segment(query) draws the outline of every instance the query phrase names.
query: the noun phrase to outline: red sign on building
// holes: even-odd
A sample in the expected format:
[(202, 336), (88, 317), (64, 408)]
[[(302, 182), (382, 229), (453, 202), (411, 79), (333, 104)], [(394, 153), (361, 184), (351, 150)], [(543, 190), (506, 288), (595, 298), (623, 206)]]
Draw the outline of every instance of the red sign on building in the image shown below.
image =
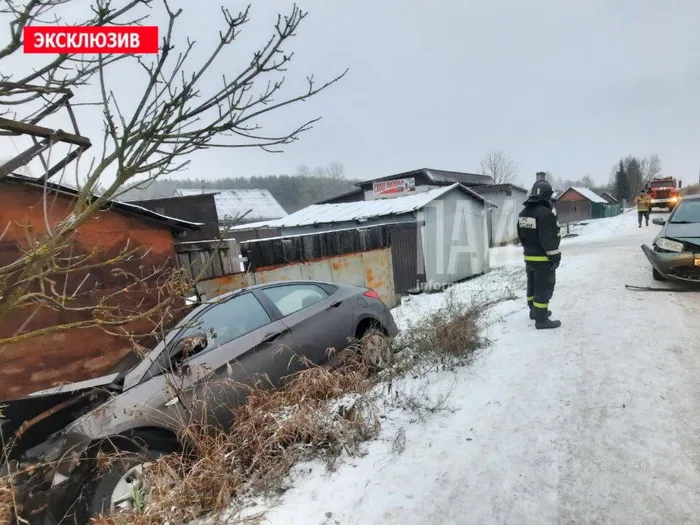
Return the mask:
[(402, 178), (400, 179), (396, 179), (385, 181), (374, 182), (373, 187), (373, 192), (375, 196), (380, 196), (404, 193), (412, 192), (415, 191), (415, 178)]

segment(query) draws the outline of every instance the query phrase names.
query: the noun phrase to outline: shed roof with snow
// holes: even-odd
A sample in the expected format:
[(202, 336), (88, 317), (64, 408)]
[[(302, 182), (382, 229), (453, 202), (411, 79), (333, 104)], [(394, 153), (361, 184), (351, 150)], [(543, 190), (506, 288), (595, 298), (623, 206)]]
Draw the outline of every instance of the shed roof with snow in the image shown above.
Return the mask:
[(473, 199), (487, 205), (494, 206), (492, 204), (474, 191), (458, 183), (448, 186), (432, 189), (428, 191), (390, 199), (311, 205), (285, 217), (259, 225), (259, 227), (276, 228), (288, 228), (321, 224), (331, 224), (358, 221), (365, 221), (382, 217), (402, 215), (420, 210), (433, 201), (444, 195), (453, 191), (459, 191)]
[(261, 221), (285, 217), (287, 213), (269, 191), (263, 189), (223, 190), (203, 191), (196, 189), (179, 189), (175, 192), (180, 196), (187, 196), (208, 193), (214, 194), (217, 213), (219, 221), (223, 221), (241, 219), (247, 221)]
[(607, 204), (607, 201), (588, 188), (582, 187), (576, 187), (572, 186), (556, 197), (559, 199), (565, 194), (570, 191), (574, 191), (586, 199), (592, 202), (596, 203)]

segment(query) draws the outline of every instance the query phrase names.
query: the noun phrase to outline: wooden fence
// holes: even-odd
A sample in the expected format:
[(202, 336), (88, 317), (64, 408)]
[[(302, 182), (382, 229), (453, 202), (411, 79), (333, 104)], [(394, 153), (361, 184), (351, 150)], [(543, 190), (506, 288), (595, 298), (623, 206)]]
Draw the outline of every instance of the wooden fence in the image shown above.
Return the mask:
[(226, 240), (194, 241), (174, 244), (179, 266), (187, 271), (190, 278), (195, 279), (211, 279), (239, 273), (246, 271), (244, 265), (246, 258), (242, 257), (238, 243), (233, 239)]

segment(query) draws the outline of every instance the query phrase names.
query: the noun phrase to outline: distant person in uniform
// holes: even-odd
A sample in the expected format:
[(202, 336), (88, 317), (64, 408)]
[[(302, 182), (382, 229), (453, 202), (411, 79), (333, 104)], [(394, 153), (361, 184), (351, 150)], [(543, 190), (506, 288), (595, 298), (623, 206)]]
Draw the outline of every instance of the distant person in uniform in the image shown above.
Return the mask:
[(560, 242), (560, 230), (555, 212), (551, 202), (553, 191), (552, 186), (545, 180), (538, 180), (533, 186), (523, 209), (519, 216), (517, 227), (518, 236), (524, 251), (527, 276), (527, 299), (530, 312), (530, 318), (536, 320), (536, 329), (551, 329), (561, 327), (561, 321), (550, 319), (549, 302), (553, 294), (556, 280), (556, 271), (561, 261)]
[(638, 214), (638, 227), (641, 228), (642, 226), (642, 219), (644, 218), (646, 222), (646, 226), (649, 226), (649, 220), (651, 208), (651, 196), (647, 194), (645, 189), (641, 189), (639, 195), (635, 198), (635, 202)]

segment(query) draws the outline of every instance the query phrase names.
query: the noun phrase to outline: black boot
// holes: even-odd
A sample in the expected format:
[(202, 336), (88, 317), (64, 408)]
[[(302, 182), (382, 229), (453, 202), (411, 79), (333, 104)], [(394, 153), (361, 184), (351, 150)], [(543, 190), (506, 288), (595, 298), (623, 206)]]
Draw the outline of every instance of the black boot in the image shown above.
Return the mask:
[[(535, 320), (536, 318), (535, 310), (534, 306), (530, 306), (530, 312), (529, 316), (531, 320)], [(551, 311), (547, 310), (547, 317), (550, 317), (551, 315)]]
[(552, 329), (557, 328), (561, 326), (561, 322), (558, 320), (551, 320), (548, 314), (552, 314), (548, 310), (542, 309), (535, 309), (536, 323), (536, 329)]

